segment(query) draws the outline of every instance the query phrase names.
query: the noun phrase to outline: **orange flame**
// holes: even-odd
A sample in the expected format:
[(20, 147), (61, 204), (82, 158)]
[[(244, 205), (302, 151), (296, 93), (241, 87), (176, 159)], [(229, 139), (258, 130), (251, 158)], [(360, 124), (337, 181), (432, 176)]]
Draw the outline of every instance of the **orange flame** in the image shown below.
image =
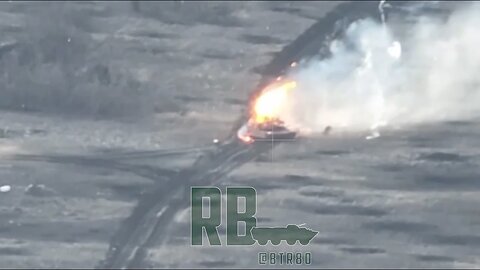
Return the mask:
[(277, 83), (270, 86), (266, 88), (262, 91), (260, 95), (255, 101), (253, 107), (253, 119), (258, 123), (264, 123), (268, 121), (277, 120), (282, 109), (285, 103), (288, 96), (288, 92), (296, 87), (297, 85), (295, 81), (286, 81), (279, 84)]

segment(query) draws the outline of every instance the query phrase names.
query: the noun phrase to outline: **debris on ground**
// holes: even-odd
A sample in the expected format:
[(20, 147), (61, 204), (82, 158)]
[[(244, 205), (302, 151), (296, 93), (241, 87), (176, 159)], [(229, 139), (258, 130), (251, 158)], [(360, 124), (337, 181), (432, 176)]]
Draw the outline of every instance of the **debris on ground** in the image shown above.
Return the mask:
[(366, 136), (366, 138), (364, 139), (369, 140), (379, 138), (381, 136), (379, 131), (377, 129), (373, 129), (373, 131), (372, 129), (370, 135)]
[(5, 193), (10, 191), (11, 190), (11, 186), (9, 185), (2, 185), (4, 186), (0, 186), (0, 192)]
[(327, 126), (327, 128), (326, 126), (323, 132), (323, 135), (329, 135), (331, 133), (332, 127), (331, 126)]
[(36, 196), (40, 197), (49, 196), (55, 195), (55, 191), (49, 188), (42, 184), (31, 184), (27, 186), (25, 190), (25, 193), (32, 196)]

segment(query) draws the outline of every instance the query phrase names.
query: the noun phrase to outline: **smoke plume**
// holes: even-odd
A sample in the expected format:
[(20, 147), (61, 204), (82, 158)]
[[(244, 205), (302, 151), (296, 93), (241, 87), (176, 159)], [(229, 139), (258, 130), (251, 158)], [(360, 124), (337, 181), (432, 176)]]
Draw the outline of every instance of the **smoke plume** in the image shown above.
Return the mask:
[(480, 3), (471, 3), (467, 7), (454, 11), (446, 20), (426, 15), (418, 19), (408, 30), (408, 34), (401, 37), (395, 35), (394, 26), (371, 19), (358, 20), (350, 25), (342, 39), (331, 42), (330, 46), (331, 56), (325, 59), (300, 63), (288, 76), (297, 81), (297, 89), (293, 91), (282, 117), (288, 125), (304, 131), (321, 132), (328, 126), (350, 130), (375, 130), (383, 126), (400, 126), (437, 121), (467, 119), (480, 115), (480, 52), (478, 48), (480, 37), (478, 27), (480, 23)]

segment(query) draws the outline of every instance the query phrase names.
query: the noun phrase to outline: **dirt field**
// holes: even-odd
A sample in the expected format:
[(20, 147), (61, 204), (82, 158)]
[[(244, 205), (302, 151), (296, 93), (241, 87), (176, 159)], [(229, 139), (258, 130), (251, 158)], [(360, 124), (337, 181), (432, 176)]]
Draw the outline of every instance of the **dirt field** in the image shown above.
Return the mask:
[[(245, 108), (250, 94), (262, 78), (261, 67), (269, 63), (281, 49), (336, 6), (340, 2), (141, 2), (136, 6), (130, 2), (22, 3), (0, 2), (0, 64), (4, 70), (0, 79), (0, 186), (10, 185), (11, 191), (0, 193), (0, 268), (93, 268), (106, 257), (112, 238), (141, 198), (161, 184), (167, 176), (193, 166), (205, 149), (214, 149), (213, 140), (227, 141), (233, 125)], [(285, 143), (269, 151), (246, 150), (236, 170), (217, 177), (219, 186), (246, 185), (255, 187), (258, 193), (258, 223), (264, 227), (303, 223), (320, 232), (309, 246), (298, 246), (196, 247), (190, 246), (189, 209), (181, 206), (159, 238), (151, 240), (146, 260), (151, 267), (258, 267), (257, 253), (263, 251), (312, 251), (314, 267), (479, 267), (480, 219), (478, 207), (480, 149), (477, 140), (480, 130), (477, 121), (441, 123), (386, 131), (376, 140), (367, 141), (363, 134), (337, 134)], [(212, 162), (222, 169), (223, 156), (219, 154)], [(169, 183), (162, 192), (168, 194), (175, 183)], [(236, 144), (224, 152), (236, 150)]]

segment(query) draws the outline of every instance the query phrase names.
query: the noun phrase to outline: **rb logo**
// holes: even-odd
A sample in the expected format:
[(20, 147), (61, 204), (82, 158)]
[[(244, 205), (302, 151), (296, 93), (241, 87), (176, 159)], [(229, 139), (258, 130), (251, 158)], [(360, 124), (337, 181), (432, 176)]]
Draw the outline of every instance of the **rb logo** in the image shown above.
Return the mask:
[[(278, 245), (284, 240), (290, 245), (294, 245), (298, 242), (303, 245), (307, 245), (310, 241), (319, 232), (292, 224), (285, 227), (256, 227), (256, 190), (251, 187), (227, 187), (226, 192), (227, 201), (226, 212), (226, 235), (227, 245), (253, 245), (256, 241), (261, 245), (266, 245), (269, 241), (274, 245)], [(221, 224), (222, 201), (221, 190), (217, 187), (192, 187), (191, 192), (191, 245), (203, 245), (203, 231), (205, 230), (210, 245), (221, 245), (218, 228)], [(239, 234), (239, 222), (243, 222), (245, 229), (245, 233)], [(207, 208), (208, 215), (204, 215), (204, 199), (209, 204)], [(244, 206), (241, 211), (239, 200), (244, 199)]]
[[(227, 217), (226, 225), (227, 245), (253, 245), (255, 242), (250, 232), (256, 225), (256, 190), (251, 187), (227, 187), (226, 191), (227, 203), (226, 209)], [(202, 245), (202, 237), (204, 228), (210, 245), (221, 245), (218, 228), (221, 224), (221, 190), (217, 187), (191, 187), (191, 245)], [(237, 224), (244, 221), (246, 234), (244, 235), (239, 235)], [(203, 201), (209, 201), (209, 215), (205, 215), (203, 208)], [(239, 211), (239, 200), (244, 199), (244, 211)]]

